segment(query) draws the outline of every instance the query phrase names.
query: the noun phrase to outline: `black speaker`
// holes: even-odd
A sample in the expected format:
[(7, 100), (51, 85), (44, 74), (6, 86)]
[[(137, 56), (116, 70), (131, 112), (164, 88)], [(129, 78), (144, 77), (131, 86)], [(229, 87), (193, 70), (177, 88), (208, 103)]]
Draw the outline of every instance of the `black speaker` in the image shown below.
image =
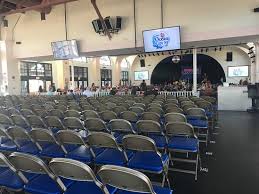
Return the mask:
[(256, 9), (255, 7), (254, 12), (258, 13), (259, 11), (259, 7), (257, 8)]
[(46, 19), (46, 14), (43, 12), (39, 13), (41, 14), (41, 21), (47, 20)]
[(144, 59), (140, 59), (140, 65), (141, 67), (145, 67), (145, 60)]
[(122, 26), (122, 17), (118, 16), (116, 17), (115, 28), (116, 30), (120, 30)]
[(231, 52), (227, 52), (226, 57), (226, 61), (232, 61), (233, 59), (233, 53)]
[(98, 19), (95, 20), (94, 21), (93, 19), (92, 24), (96, 33), (98, 33), (103, 32), (104, 28), (103, 30), (103, 26), (100, 20)]
[(106, 26), (107, 29), (109, 30), (113, 30), (112, 21), (110, 17), (106, 17), (105, 19), (104, 17), (104, 22)]

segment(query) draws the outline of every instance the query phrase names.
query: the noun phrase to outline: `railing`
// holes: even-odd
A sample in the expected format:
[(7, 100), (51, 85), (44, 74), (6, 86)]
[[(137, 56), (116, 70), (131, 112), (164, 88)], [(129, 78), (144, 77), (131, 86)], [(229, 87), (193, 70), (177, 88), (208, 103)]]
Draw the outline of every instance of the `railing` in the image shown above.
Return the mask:
[[(200, 92), (199, 91), (195, 92), (191, 91), (174, 91), (172, 92), (162, 91), (157, 93), (160, 95), (164, 95), (165, 97), (169, 95), (172, 95), (177, 97), (182, 96), (187, 97), (191, 96), (195, 96), (199, 97), (200, 96)], [(108, 92), (96, 92), (92, 94), (94, 95), (92, 96), (97, 97), (108, 96), (111, 94)], [(119, 95), (123, 96), (127, 95), (131, 95), (131, 92), (126, 93), (124, 92), (119, 92), (115, 95)], [(142, 92), (138, 91), (137, 90), (136, 95), (140, 95), (141, 93)]]

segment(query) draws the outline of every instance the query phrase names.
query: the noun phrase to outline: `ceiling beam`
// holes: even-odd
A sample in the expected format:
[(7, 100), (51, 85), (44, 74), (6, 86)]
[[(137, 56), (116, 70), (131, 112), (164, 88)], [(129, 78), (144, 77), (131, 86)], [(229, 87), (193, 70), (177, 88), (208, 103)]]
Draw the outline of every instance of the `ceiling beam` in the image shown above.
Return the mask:
[(43, 1), (39, 4), (27, 7), (14, 10), (8, 11), (10, 12), (1, 13), (0, 16), (4, 16), (18, 13), (23, 13), (27, 11), (36, 10), (41, 10), (48, 9), (49, 7), (57, 5), (71, 2), (75, 1), (79, 1), (77, 0), (41, 0)]
[(112, 37), (108, 29), (107, 30), (107, 26), (105, 24), (104, 19), (101, 14), (99, 9), (96, 3), (96, 0), (91, 0), (91, 2), (100, 20), (104, 28), (104, 30), (105, 32), (111, 41)]

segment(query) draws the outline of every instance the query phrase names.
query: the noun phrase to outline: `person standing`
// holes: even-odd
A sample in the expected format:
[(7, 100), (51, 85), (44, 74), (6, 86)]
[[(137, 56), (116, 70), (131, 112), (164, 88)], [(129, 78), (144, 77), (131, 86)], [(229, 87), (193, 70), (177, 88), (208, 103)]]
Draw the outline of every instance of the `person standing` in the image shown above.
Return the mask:
[(44, 92), (43, 91), (43, 89), (41, 85), (40, 84), (38, 91), (40, 93)]
[(140, 85), (140, 90), (142, 91), (146, 91), (147, 90), (147, 86), (145, 81), (144, 79)]

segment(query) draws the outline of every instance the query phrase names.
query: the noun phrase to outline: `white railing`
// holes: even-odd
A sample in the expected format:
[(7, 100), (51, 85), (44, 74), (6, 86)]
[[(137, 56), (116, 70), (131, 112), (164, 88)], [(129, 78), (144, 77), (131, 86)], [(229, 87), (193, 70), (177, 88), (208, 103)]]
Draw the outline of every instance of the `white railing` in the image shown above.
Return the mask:
[[(160, 95), (164, 95), (165, 97), (169, 95), (172, 95), (177, 97), (182, 96), (187, 97), (191, 96), (195, 96), (199, 97), (200, 96), (200, 92), (198, 91), (199, 92), (187, 91), (176, 91), (170, 92), (166, 91), (162, 91), (157, 93)], [(96, 92), (92, 94), (94, 95), (92, 96), (97, 97), (108, 96), (111, 94), (108, 92)], [(127, 93), (123, 92), (119, 92), (115, 95), (125, 96), (126, 95), (131, 95), (131, 93), (129, 92)], [(141, 93), (142, 92), (138, 91), (137, 90), (136, 95), (140, 95)]]
[(191, 91), (174, 91), (172, 92), (162, 91), (157, 93), (159, 93), (159, 95), (169, 96), (168, 95), (176, 96), (177, 97), (182, 96), (187, 97), (191, 96), (195, 96), (199, 97), (200, 96), (200, 92), (198, 90), (197, 92)]

